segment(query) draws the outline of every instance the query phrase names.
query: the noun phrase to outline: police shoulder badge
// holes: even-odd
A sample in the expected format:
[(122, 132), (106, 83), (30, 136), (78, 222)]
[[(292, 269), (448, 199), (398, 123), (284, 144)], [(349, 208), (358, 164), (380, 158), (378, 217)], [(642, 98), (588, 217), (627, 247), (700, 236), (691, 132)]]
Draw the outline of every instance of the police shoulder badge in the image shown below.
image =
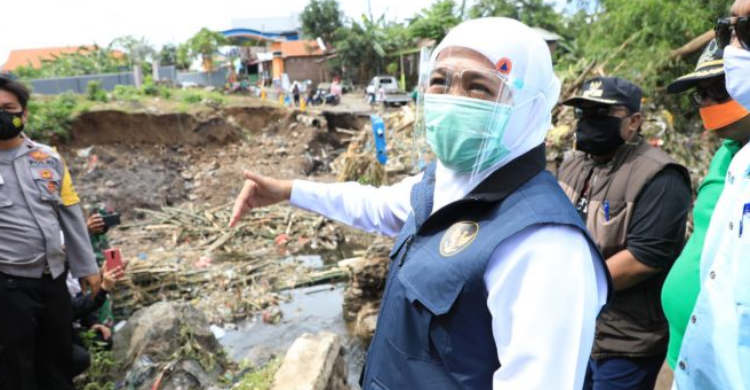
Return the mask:
[(450, 257), (460, 252), (468, 247), (475, 239), (479, 230), (479, 226), (476, 222), (470, 221), (462, 221), (454, 224), (446, 231), (440, 242), (440, 254), (445, 257)]
[(44, 161), (52, 157), (48, 154), (40, 150), (37, 150), (30, 153), (31, 158), (36, 161), (40, 161), (38, 162)]

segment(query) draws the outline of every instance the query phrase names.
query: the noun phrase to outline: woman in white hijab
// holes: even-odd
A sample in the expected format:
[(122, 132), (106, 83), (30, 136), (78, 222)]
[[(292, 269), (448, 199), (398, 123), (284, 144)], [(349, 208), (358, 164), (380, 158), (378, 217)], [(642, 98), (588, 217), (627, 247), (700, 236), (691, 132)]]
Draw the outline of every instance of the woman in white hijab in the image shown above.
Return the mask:
[(236, 225), (243, 214), (251, 209), (289, 200), (293, 205), (370, 232), (396, 237), (391, 265), (376, 332), (371, 344), (361, 382), (364, 389), (382, 390), (421, 389), (581, 389), (594, 334), (595, 320), (609, 293), (609, 275), (575, 211), (550, 173), (546, 172), (543, 141), (550, 124), (550, 112), (559, 97), (560, 83), (554, 75), (549, 51), (544, 41), (524, 24), (507, 18), (486, 18), (465, 22), (453, 29), (433, 52), (421, 81), (423, 104), (419, 120), (425, 140), (438, 159), (422, 173), (392, 186), (375, 188), (354, 183), (323, 184), (299, 180), (279, 180), (245, 171), (245, 185), (236, 202), (231, 225)]

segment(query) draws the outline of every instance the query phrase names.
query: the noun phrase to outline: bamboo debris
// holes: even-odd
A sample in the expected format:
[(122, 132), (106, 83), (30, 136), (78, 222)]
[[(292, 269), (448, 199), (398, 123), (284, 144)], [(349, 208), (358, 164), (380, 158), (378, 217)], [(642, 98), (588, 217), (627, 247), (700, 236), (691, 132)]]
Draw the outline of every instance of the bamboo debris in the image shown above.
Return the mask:
[(416, 173), (415, 169), (421, 165), (416, 153), (419, 149), (415, 144), (414, 132), (415, 114), (413, 106), (403, 106), (401, 110), (390, 112), (383, 116), (385, 123), (388, 161), (384, 166), (377, 161), (373, 134), (371, 126), (367, 124), (361, 131), (354, 131), (346, 129), (336, 129), (337, 132), (350, 135), (347, 151), (334, 160), (331, 166), (339, 181), (357, 181), (364, 184), (379, 185), (388, 184), (388, 173), (403, 174)]
[(153, 235), (156, 242), (168, 242), (173, 239), (174, 249), (151, 253), (143, 259), (137, 259), (130, 262), (123, 288), (116, 292), (118, 310), (127, 315), (141, 307), (162, 300), (186, 300), (195, 302), (209, 317), (212, 322), (219, 323), (237, 320), (258, 310), (277, 303), (280, 291), (297, 287), (342, 280), (344, 273), (336, 267), (321, 270), (298, 265), (285, 259), (303, 250), (309, 253), (317, 249), (336, 250), (343, 237), (337, 226), (314, 214), (297, 210), (287, 206), (275, 206), (253, 211), (235, 228), (227, 227), (232, 212), (229, 204), (207, 209), (188, 204), (184, 207), (165, 207), (160, 210), (137, 209), (146, 218), (139, 226)]

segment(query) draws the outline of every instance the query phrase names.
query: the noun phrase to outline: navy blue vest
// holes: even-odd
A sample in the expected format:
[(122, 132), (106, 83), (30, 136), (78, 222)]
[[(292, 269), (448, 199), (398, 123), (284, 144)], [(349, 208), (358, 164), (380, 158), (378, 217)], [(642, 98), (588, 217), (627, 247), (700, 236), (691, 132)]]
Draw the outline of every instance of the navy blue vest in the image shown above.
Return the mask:
[[(414, 186), (411, 195), (413, 211), (397, 239), (391, 254), (391, 264), (375, 335), (369, 349), (361, 383), (364, 390), (396, 390), (491, 389), (493, 373), (500, 367), (491, 327), (492, 318), (487, 306), (487, 292), (483, 279), (488, 262), (496, 247), (507, 238), (530, 226), (544, 224), (568, 225), (579, 229), (588, 236), (585, 226), (553, 176), (545, 170), (544, 147), (540, 146), (493, 174), (463, 199), (450, 204), (431, 215), (435, 180), (434, 165), (428, 167), (421, 182)], [(589, 236), (590, 246), (598, 253), (595, 245)], [(540, 312), (540, 321), (545, 320)]]

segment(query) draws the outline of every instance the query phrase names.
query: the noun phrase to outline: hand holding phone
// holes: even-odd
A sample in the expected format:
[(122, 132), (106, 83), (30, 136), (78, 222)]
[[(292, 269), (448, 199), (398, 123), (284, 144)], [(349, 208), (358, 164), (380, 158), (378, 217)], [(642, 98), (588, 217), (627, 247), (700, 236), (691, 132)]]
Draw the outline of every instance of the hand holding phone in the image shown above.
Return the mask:
[(121, 224), (121, 218), (119, 213), (111, 213), (109, 214), (102, 214), (102, 219), (106, 227), (109, 228), (117, 226)]
[(104, 251), (105, 263), (105, 270), (113, 270), (117, 268), (123, 270), (123, 264), (122, 259), (121, 252), (119, 248), (111, 248), (113, 249), (108, 249)]

